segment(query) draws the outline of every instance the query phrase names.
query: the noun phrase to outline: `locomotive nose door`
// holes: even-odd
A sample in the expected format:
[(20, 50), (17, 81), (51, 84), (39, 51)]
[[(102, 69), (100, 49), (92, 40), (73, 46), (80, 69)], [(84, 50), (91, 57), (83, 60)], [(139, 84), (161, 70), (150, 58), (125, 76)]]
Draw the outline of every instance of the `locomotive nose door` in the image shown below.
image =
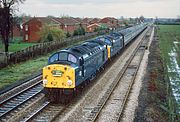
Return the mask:
[(82, 73), (82, 77), (86, 76), (85, 75), (84, 68), (84, 58), (82, 56), (80, 59), (80, 65), (81, 69), (80, 67)]

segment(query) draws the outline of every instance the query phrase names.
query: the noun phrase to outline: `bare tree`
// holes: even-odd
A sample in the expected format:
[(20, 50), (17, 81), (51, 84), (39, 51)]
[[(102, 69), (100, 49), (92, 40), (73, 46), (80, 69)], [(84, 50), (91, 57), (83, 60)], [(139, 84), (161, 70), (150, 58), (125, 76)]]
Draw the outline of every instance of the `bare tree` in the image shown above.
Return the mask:
[(180, 15), (177, 15), (177, 17), (176, 22), (180, 22)]
[(8, 52), (9, 40), (10, 34), (12, 33), (13, 23), (13, 15), (12, 17), (13, 11), (13, 6), (16, 4), (22, 3), (26, 0), (0, 0), (0, 37), (1, 37), (3, 42), (5, 46), (5, 50), (6, 54)]
[(145, 19), (143, 15), (142, 14), (139, 18), (140, 22), (144, 22)]

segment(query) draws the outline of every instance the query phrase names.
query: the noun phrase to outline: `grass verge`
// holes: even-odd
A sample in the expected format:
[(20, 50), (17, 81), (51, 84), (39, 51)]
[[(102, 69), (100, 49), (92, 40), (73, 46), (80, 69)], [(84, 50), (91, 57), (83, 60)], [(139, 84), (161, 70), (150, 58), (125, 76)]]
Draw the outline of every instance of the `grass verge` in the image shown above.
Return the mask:
[(0, 89), (11, 84), (16, 81), (22, 79), (22, 78), (30, 76), (31, 74), (37, 72), (37, 71), (43, 69), (41, 68), (47, 64), (47, 62), (48, 54), (47, 56), (43, 56), (43, 57), (31, 60), (18, 64), (10, 66), (7, 67), (0, 70)]

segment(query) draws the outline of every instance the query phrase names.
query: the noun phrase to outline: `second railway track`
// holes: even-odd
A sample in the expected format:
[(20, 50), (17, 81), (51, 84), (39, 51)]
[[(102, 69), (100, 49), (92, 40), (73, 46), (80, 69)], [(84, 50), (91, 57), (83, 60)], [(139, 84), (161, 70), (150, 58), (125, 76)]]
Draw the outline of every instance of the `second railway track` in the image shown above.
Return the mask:
[(8, 97), (5, 99), (1, 101), (0, 102), (0, 120), (3, 121), (7, 121), (20, 112), (24, 108), (33, 101), (39, 97), (43, 95), (40, 93), (42, 90), (42, 82), (40, 79), (39, 81), (29, 86), (28, 86), (24, 89), (19, 92), (15, 93), (9, 97)]
[(112, 121), (117, 122), (119, 121), (122, 114), (132, 87), (134, 83), (136, 76), (138, 70), (142, 60), (145, 51), (147, 47), (146, 46), (149, 40), (149, 36), (151, 31), (148, 31), (144, 37), (141, 42), (131, 56), (124, 67), (123, 70), (121, 70), (114, 81), (101, 99), (98, 103), (96, 107), (93, 108), (93, 109), (88, 116), (86, 121), (92, 121), (90, 122), (101, 121)]

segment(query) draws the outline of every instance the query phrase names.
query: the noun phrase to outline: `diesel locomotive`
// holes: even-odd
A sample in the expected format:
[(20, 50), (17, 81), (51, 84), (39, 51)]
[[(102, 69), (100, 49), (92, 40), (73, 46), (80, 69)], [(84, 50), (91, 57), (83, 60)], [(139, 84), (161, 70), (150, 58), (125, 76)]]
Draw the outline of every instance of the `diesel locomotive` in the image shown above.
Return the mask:
[(51, 101), (62, 101), (67, 98), (71, 95), (80, 87), (85, 83), (91, 81), (96, 75), (97, 71), (100, 71), (108, 61), (110, 59), (119, 52), (139, 34), (148, 26), (145, 22), (142, 24), (136, 25), (132, 27), (127, 28), (117, 32), (113, 32), (107, 35), (100, 36), (94, 39), (90, 40), (87, 41), (81, 44), (73, 46), (69, 48), (62, 50), (59, 51), (51, 55), (48, 60), (48, 65), (43, 68), (43, 85), (45, 94), (49, 99)]

